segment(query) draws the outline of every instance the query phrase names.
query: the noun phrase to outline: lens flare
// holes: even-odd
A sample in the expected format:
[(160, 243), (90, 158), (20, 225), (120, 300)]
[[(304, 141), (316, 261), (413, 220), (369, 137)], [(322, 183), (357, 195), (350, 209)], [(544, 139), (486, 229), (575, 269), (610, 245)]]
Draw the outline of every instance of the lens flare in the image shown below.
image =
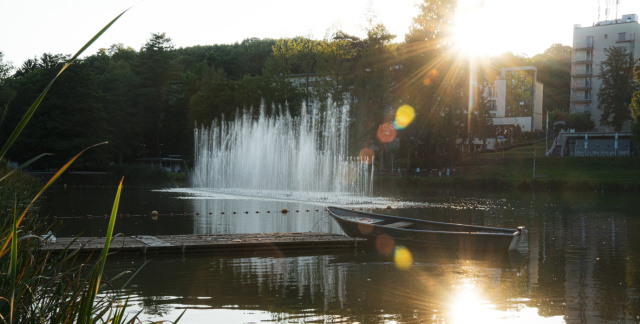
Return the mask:
[(435, 69), (431, 69), (425, 76), (423, 80), (423, 84), (426, 86), (430, 86), (433, 82), (434, 84), (439, 75), (439, 72)]
[(380, 125), (377, 132), (377, 138), (383, 143), (387, 143), (391, 142), (395, 138), (397, 134), (396, 130), (392, 124), (390, 123), (385, 123), (381, 125)]
[(372, 149), (368, 148), (363, 148), (359, 153), (359, 158), (362, 163), (371, 164), (373, 161), (374, 157), (374, 153)]
[(394, 122), (395, 127), (398, 129), (403, 129), (405, 128), (414, 120), (415, 116), (415, 112), (413, 108), (408, 105), (404, 105), (399, 108), (398, 109), (396, 113), (396, 118)]
[(397, 268), (403, 270), (409, 269), (413, 261), (412, 255), (411, 253), (406, 247), (402, 246), (398, 246), (395, 250), (394, 257), (394, 262)]
[(382, 235), (377, 237), (376, 240), (375, 244), (377, 251), (383, 254), (387, 254), (393, 252), (395, 247), (395, 240), (391, 237), (385, 234)]

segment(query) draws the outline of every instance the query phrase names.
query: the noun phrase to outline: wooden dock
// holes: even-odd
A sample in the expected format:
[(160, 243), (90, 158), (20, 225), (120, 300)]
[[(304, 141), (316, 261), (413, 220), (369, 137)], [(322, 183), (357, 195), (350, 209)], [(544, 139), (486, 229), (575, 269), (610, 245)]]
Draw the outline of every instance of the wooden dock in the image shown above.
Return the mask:
[[(139, 235), (131, 236), (118, 236), (113, 238), (110, 248), (110, 252), (120, 251), (125, 252), (134, 252), (143, 254), (152, 253), (220, 252), (235, 252), (240, 251), (245, 252), (277, 250), (282, 251), (311, 251), (315, 252), (335, 250), (353, 249), (367, 240), (359, 238), (351, 238), (343, 235), (311, 232), (301, 233), (270, 233), (248, 234), (172, 235), (156, 236)], [(105, 238), (91, 237), (72, 238), (56, 238), (55, 243), (46, 243), (41, 249), (58, 253), (63, 252), (68, 246), (71, 251), (78, 249), (83, 253), (99, 253), (104, 247)]]

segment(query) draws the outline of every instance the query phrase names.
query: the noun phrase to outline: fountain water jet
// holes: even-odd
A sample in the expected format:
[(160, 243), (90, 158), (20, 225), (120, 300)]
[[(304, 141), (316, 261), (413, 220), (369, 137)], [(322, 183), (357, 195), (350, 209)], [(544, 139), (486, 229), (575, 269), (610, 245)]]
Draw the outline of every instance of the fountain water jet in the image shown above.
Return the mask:
[(340, 107), (330, 104), (326, 112), (307, 114), (304, 105), (300, 117), (292, 118), (288, 112), (272, 117), (266, 116), (262, 106), (257, 120), (246, 113), (238, 117), (232, 123), (214, 122), (210, 128), (201, 127), (195, 130), (195, 162), (192, 185), (196, 188), (227, 189), (257, 191), (314, 192), (333, 196), (344, 195), (371, 196), (372, 190), (373, 161), (361, 161), (356, 157), (347, 157), (348, 117), (348, 106)]

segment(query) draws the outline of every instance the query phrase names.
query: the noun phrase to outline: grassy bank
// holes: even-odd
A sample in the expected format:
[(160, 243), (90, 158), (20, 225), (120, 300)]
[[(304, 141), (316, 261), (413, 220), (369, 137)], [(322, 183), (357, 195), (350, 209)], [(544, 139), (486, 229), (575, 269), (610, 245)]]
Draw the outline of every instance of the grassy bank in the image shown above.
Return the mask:
[[(479, 154), (467, 157), (462, 165), (454, 167), (455, 171), (450, 178), (428, 177), (423, 170), (424, 177), (404, 177), (382, 176), (390, 181), (425, 183), (431, 185), (455, 187), (508, 189), (531, 190), (562, 190), (619, 191), (640, 192), (640, 157), (548, 157), (544, 155), (546, 143), (542, 142), (533, 146), (523, 147), (501, 152)], [(535, 179), (534, 176), (534, 149), (536, 153), (535, 162)]]

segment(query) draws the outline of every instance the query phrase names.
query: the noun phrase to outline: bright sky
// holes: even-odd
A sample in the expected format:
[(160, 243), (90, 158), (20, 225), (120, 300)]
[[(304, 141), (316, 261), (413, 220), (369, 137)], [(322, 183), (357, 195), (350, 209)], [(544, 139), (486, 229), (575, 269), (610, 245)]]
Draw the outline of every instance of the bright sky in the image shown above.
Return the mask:
[[(85, 53), (91, 55), (99, 49), (118, 42), (138, 50), (153, 33), (165, 32), (178, 48), (195, 45), (228, 44), (251, 37), (264, 38), (278, 38), (304, 36), (321, 39), (331, 30), (341, 29), (346, 32), (362, 37), (368, 11), (371, 7), (380, 21), (402, 41), (412, 19), (418, 12), (416, 5), (421, 0), (335, 0), (313, 1), (287, 0), (227, 0), (223, 1), (185, 0), (111, 0), (107, 1), (85, 0), (0, 0), (0, 50), (5, 54), (4, 59), (19, 67), (27, 58), (40, 57), (41, 53), (73, 54), (100, 29), (127, 7), (134, 6)], [(473, 49), (492, 54), (508, 51), (529, 56), (541, 53), (553, 43), (571, 45), (573, 24), (590, 26), (598, 20), (598, 0), (459, 0), (461, 8), (460, 34), (471, 36), (461, 38), (461, 42), (471, 44)], [(620, 0), (618, 15), (633, 13), (640, 14), (640, 0)], [(600, 20), (604, 20), (604, 3), (617, 0), (600, 0), (602, 7)], [(613, 5), (609, 19), (616, 15)]]

